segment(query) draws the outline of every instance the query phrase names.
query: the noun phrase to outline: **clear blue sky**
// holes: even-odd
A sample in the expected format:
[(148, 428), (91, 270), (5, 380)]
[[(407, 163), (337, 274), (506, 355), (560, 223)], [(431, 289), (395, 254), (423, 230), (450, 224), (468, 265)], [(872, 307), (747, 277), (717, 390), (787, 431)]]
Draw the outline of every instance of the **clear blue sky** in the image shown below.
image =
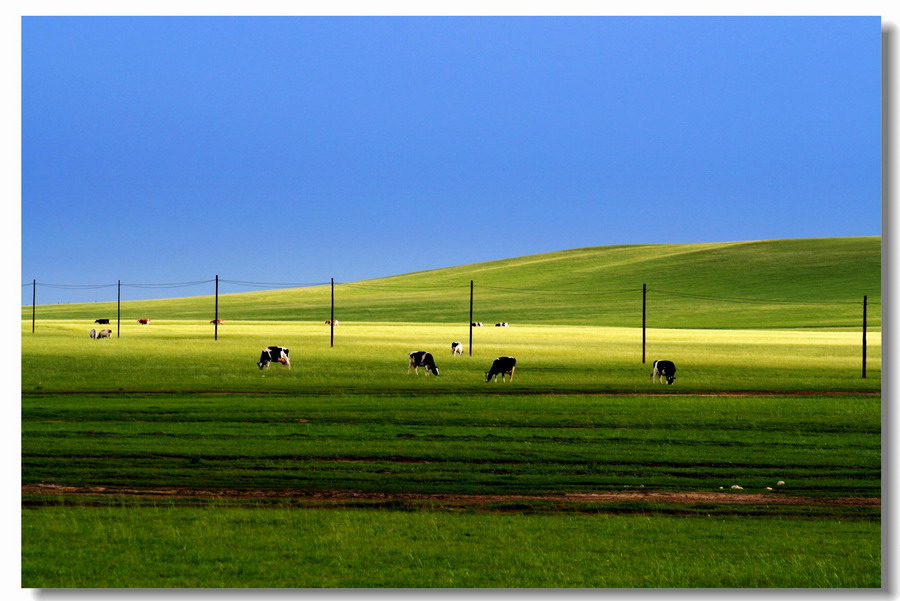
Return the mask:
[[(221, 278), (258, 282), (341, 282), (577, 247), (615, 244), (699, 242), (881, 234), (881, 22), (877, 17), (640, 17), (370, 18), (356, 17), (27, 17), (22, 20), (22, 279), (54, 284), (171, 283)], [(115, 289), (77, 290), (38, 287), (39, 303), (115, 299)], [(126, 299), (212, 293), (209, 288), (128, 289)], [(30, 285), (21, 296), (30, 305)]]

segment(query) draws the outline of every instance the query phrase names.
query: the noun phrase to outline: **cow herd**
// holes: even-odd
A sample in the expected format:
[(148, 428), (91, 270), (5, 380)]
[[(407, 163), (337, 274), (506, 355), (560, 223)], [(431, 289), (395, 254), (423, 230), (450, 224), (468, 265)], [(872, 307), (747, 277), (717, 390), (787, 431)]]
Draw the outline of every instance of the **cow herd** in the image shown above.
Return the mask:
[[(440, 372), (435, 363), (433, 355), (429, 352), (425, 351), (414, 351), (408, 354), (409, 360), (408, 375), (411, 369), (418, 375), (418, 368), (422, 367), (427, 375), (432, 374), (439, 376)], [(508, 374), (511, 382), (516, 365), (516, 359), (513, 357), (499, 357), (493, 361), (491, 368), (485, 373), (486, 383), (499, 376), (504, 382)], [(454, 341), (451, 345), (451, 352), (453, 355), (462, 354), (462, 344)]]
[[(485, 372), (485, 382), (500, 379), (505, 382), (507, 374), (511, 383), (516, 367), (516, 357), (501, 356), (494, 360), (489, 370)], [(431, 353), (426, 351), (413, 351), (408, 354), (409, 360), (407, 374), (412, 370), (418, 376), (418, 368), (422, 367), (426, 375), (432, 374), (439, 376), (440, 372)], [(257, 364), (260, 370), (267, 369), (272, 362), (278, 362), (290, 369), (291, 365), (288, 348), (280, 346), (268, 346), (262, 350)], [(655, 360), (652, 367), (651, 381), (662, 383), (664, 379), (668, 385), (674, 384), (676, 368), (674, 362), (667, 360)], [(98, 331), (94, 329), (89, 329), (89, 338), (94, 339), (111, 338), (113, 331), (107, 327)], [(454, 340), (451, 344), (451, 356), (463, 355), (463, 343)], [(99, 325), (109, 325), (109, 319), (98, 319), (94, 322)], [(137, 320), (140, 325), (148, 325), (151, 320), (142, 318)], [(498, 327), (508, 327), (508, 322), (494, 324)], [(209, 322), (213, 324), (222, 324), (222, 320), (216, 319)], [(471, 326), (483, 326), (482, 322), (473, 322)], [(338, 325), (337, 319), (333, 323), (329, 320), (326, 325)]]
[[(93, 328), (89, 330), (89, 339), (96, 339), (111, 338), (112, 334), (112, 330), (108, 328), (105, 328), (98, 331)], [(110, 321), (109, 319), (98, 319), (93, 322), (99, 325), (109, 325)]]

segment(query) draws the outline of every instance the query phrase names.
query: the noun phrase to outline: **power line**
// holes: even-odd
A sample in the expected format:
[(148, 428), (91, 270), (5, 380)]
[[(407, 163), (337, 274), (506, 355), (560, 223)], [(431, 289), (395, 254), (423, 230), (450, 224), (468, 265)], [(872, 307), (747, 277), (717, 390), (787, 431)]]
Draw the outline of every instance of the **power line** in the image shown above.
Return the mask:
[(77, 284), (51, 284), (36, 282), (23, 285), (23, 288), (27, 286), (29, 287), (34, 285), (42, 287), (58, 289), (71, 289), (86, 290), (107, 288), (112, 287), (116, 287), (117, 284), (95, 284), (97, 285), (85, 284), (81, 285)]
[(239, 286), (265, 288), (299, 288), (306, 287), (323, 286), (328, 284), (328, 282), (284, 283), (262, 282), (242, 281), (234, 280), (220, 279), (219, 283), (226, 283)]
[(540, 294), (586, 295), (587, 296), (594, 296), (602, 294), (637, 293), (642, 290), (638, 288), (607, 289), (585, 290), (568, 290), (564, 288), (545, 289), (527, 288), (516, 288), (481, 285), (478, 289), (512, 293), (518, 293), (529, 294), (533, 293)]
[(423, 291), (446, 290), (459, 290), (468, 289), (468, 284), (432, 286), (410, 286), (386, 284), (375, 284), (348, 282), (349, 283), (336, 283), (335, 284), (340, 286), (360, 289), (383, 290), (410, 291)]
[(151, 284), (124, 283), (120, 284), (124, 287), (137, 288), (173, 288), (188, 287), (211, 283), (215, 281), (214, 279), (207, 280), (188, 282), (171, 283)]
[[(802, 306), (859, 305), (860, 301), (826, 301), (787, 299), (772, 299), (719, 296), (650, 288), (647, 292), (678, 297), (739, 304), (775, 304)], [(512, 294), (528, 294), (582, 296), (594, 296), (641, 292), (640, 288), (600, 289), (590, 290), (568, 290), (564, 288), (518, 288), (503, 286), (481, 285), (477, 289)], [(337, 285), (344, 287), (365, 290), (379, 290), (405, 292), (462, 290), (469, 287), (463, 284), (454, 284), (423, 286), (396, 284), (380, 284), (361, 282), (346, 282)], [(281, 288), (303, 288), (328, 285), (328, 282), (262, 282), (220, 279), (219, 282), (238, 286), (264, 289)], [(214, 279), (166, 283), (121, 283), (121, 287), (145, 289), (167, 289), (199, 286), (213, 283)], [(34, 286), (45, 288), (69, 290), (94, 290), (117, 287), (118, 283), (102, 284), (68, 284), (34, 282), (21, 284), (23, 288)], [(869, 301), (868, 305), (881, 306), (880, 301)]]
[[(756, 304), (776, 304), (799, 305), (857, 305), (862, 303), (858, 301), (823, 301), (801, 300), (793, 299), (789, 300), (771, 299), (759, 299), (732, 297), (722, 297), (710, 295), (704, 295), (671, 291), (656, 289), (648, 289), (648, 292), (652, 292), (674, 296), (735, 303)], [(872, 302), (868, 304), (876, 304)]]

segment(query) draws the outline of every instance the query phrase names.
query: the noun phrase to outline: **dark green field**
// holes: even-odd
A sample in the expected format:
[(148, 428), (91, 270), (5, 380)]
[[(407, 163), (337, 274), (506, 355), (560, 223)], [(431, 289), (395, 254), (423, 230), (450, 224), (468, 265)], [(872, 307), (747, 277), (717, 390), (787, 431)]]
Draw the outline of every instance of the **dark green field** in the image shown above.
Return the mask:
[(68, 486), (155, 489), (177, 486), (217, 489), (318, 492), (335, 490), (393, 494), (537, 495), (647, 489), (658, 491), (700, 491), (732, 496), (734, 483), (759, 494), (821, 498), (881, 496), (879, 398), (861, 395), (820, 398), (816, 395), (710, 397), (691, 396), (441, 395), (422, 393), (411, 395), (339, 395), (319, 396), (224, 394), (196, 395), (45, 395), (31, 399), (23, 412), (27, 444), (23, 460), (24, 484), (54, 483)]
[[(39, 306), (35, 333), (31, 333), (31, 307), (22, 309), (22, 586), (29, 587), (677, 587), (877, 588), (881, 587), (881, 426), (880, 237), (706, 245), (599, 247), (339, 286), (335, 348), (329, 342), (327, 289), (281, 290), (223, 297), (219, 340), (212, 341), (210, 297), (124, 303), (121, 337), (96, 342), (85, 335), (96, 317), (115, 317), (107, 305)], [(641, 355), (641, 284), (648, 284), (648, 358), (675, 359), (679, 378), (673, 386), (653, 384)], [(450, 357), (450, 340), (468, 341), (468, 281), (476, 280), (476, 320), (511, 322), (510, 328), (476, 328), (472, 356)], [(514, 354), (521, 363), (513, 381), (485, 384), (483, 374), (494, 356)], [(290, 346), (293, 368), (256, 369), (259, 348), (270, 343)], [(433, 350), (442, 376), (407, 376), (406, 352)], [(868, 378), (860, 377), (861, 296), (869, 296)], [(154, 319), (149, 327), (132, 323), (137, 316)]]

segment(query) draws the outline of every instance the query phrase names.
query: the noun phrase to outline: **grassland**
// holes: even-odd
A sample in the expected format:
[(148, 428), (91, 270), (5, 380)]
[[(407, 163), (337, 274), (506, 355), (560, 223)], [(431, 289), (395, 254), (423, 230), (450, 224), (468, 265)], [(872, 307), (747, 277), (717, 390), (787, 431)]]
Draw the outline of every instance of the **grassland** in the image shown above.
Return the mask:
[[(335, 291), (336, 319), (348, 322), (466, 323), (469, 316), (469, 283), (474, 280), (474, 320), (490, 324), (498, 322), (627, 327), (642, 326), (642, 285), (647, 284), (647, 326), (655, 328), (779, 329), (800, 328), (860, 328), (863, 295), (873, 304), (869, 319), (872, 327), (880, 327), (881, 273), (881, 237), (864, 238), (813, 239), (726, 243), (592, 247), (422, 272), (338, 285)], [(228, 287), (223, 284), (218, 313), (224, 320), (324, 322), (330, 315), (330, 286), (293, 289), (224, 294)], [(195, 320), (206, 323), (214, 316), (215, 302), (212, 296), (132, 302), (126, 287), (122, 312), (123, 324), (147, 317), (160, 321)], [(69, 320), (116, 316), (115, 288), (108, 303), (39, 306), (38, 318)], [(23, 307), (22, 319), (31, 319), (31, 307)]]
[[(87, 330), (102, 313), (97, 306), (42, 307), (36, 330), (22, 322), (22, 584), (26, 587), (877, 587), (881, 586), (881, 342), (877, 319), (870, 320), (868, 378), (860, 378), (860, 328), (842, 324), (858, 313), (857, 290), (879, 302), (873, 239), (834, 240), (828, 253), (820, 241), (663, 248), (586, 249), (455, 273), (432, 272), (365, 284), (345, 307), (350, 315), (393, 316), (384, 322), (357, 321), (341, 314), (332, 348), (328, 328), (303, 305), (323, 290), (278, 291), (235, 296), (223, 304), (230, 312), (214, 341), (204, 298), (127, 304), (123, 314), (153, 317), (150, 327), (124, 321), (118, 339), (89, 340)], [(630, 310), (597, 309), (588, 282), (619, 269), (624, 280), (678, 260), (699, 294), (674, 296), (670, 323), (647, 330), (648, 359), (671, 358), (680, 368), (675, 386), (653, 384), (641, 355), (641, 330), (618, 322)], [(463, 320), (432, 307), (410, 320), (407, 303), (448, 303), (442, 282), (485, 278), (490, 272), (498, 289), (528, 274), (546, 274), (534, 290), (564, 280), (572, 295), (533, 294), (502, 309), (509, 328), (475, 328), (471, 356), (450, 357), (450, 341), (468, 341), (467, 285)], [(520, 365), (512, 382), (485, 384), (483, 375), (494, 356), (516, 355)], [(435, 353), (441, 377), (407, 374), (406, 353), (421, 349)], [(272, 343), (290, 347), (293, 367), (256, 368), (259, 349)], [(780, 309), (696, 297), (752, 294), (785, 301)], [(742, 290), (722, 286), (740, 265), (754, 265)], [(782, 256), (780, 286), (773, 285), (762, 256)], [(420, 289), (397, 295), (397, 281)], [(706, 324), (717, 314), (728, 327)]]
[[(91, 340), (85, 335), (90, 323), (45, 321), (32, 335), (29, 323), (23, 324), (23, 352), (26, 359), (22, 382), (24, 392), (255, 392), (354, 393), (431, 391), (452, 394), (485, 392), (483, 376), (493, 358), (503, 354), (517, 357), (521, 366), (516, 375), (516, 390), (534, 392), (652, 392), (648, 366), (641, 363), (642, 342), (640, 329), (578, 326), (521, 326), (473, 329), (473, 346), (469, 350), (467, 326), (416, 324), (347, 324), (337, 327), (333, 348), (327, 325), (283, 322), (231, 322), (219, 327), (219, 340), (213, 341), (212, 326), (173, 322), (144, 326), (126, 324), (119, 339)], [(869, 332), (869, 378), (861, 379), (861, 340), (858, 332), (652, 329), (647, 334), (647, 359), (670, 358), (680, 366), (677, 392), (777, 390), (876, 391), (880, 388), (880, 332)], [(261, 376), (256, 366), (260, 349), (273, 343), (289, 347), (295, 367), (286, 374), (273, 366)], [(407, 377), (407, 353), (421, 349), (433, 352), (443, 376), (427, 380)], [(450, 357), (450, 341), (463, 340), (467, 348), (463, 357)]]
[[(52, 507), (26, 512), (23, 537), (32, 543), (23, 563), (23, 581), (59, 587), (284, 587), (385, 588), (596, 587), (622, 588), (695, 587), (780, 587), (790, 583), (808, 588), (879, 587), (879, 576), (872, 568), (879, 563), (878, 521), (855, 520), (765, 519), (750, 517), (681, 517), (654, 515), (479, 513), (466, 512), (299, 509), (287, 507), (236, 507), (221, 502), (205, 507), (181, 507), (165, 501), (151, 507), (123, 505), (86, 508)], [(60, 540), (82, 540), (82, 545), (60, 545)]]

